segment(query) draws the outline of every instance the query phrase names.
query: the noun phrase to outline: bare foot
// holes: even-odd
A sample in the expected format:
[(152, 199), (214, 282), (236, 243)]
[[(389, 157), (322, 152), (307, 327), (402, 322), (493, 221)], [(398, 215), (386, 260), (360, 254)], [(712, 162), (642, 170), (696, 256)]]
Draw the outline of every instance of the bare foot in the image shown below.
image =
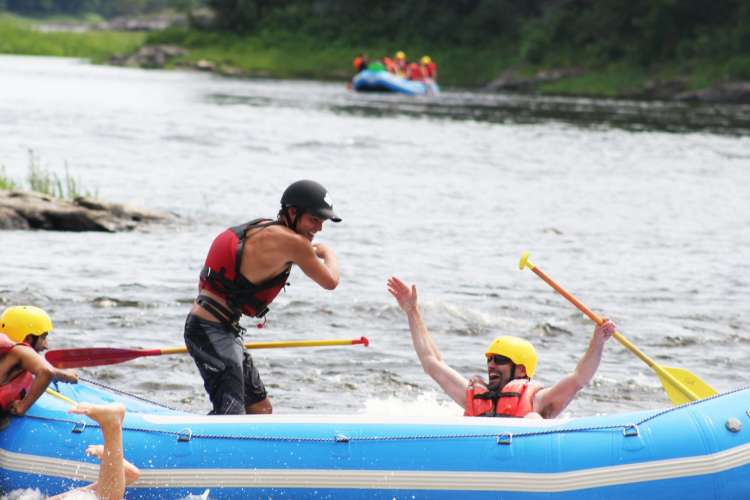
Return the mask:
[(86, 452), (85, 450), (86, 455), (95, 457), (101, 460), (102, 456), (104, 452), (104, 448), (103, 445), (91, 445), (87, 447)]
[(108, 425), (121, 426), (124, 419), (126, 409), (124, 405), (120, 403), (114, 403), (105, 405), (101, 404), (79, 403), (77, 406), (69, 409), (67, 413), (80, 414), (85, 415), (92, 419), (103, 426)]

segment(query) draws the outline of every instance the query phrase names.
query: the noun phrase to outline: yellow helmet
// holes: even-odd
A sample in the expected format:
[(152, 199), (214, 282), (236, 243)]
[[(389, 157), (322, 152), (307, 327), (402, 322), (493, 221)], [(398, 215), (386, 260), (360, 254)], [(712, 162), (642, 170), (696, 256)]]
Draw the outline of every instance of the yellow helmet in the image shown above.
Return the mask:
[(0, 316), (0, 333), (3, 333), (14, 342), (23, 342), (28, 335), (40, 336), (53, 330), (52, 321), (45, 311), (37, 307), (31, 306), (13, 306), (6, 309)]
[(489, 345), (485, 354), (486, 356), (499, 355), (504, 356), (512, 360), (514, 364), (524, 366), (529, 377), (533, 377), (537, 363), (537, 354), (532, 344), (524, 339), (512, 336), (504, 336), (494, 339)]
[(398, 59), (406, 59), (406, 54), (402, 51), (398, 51), (395, 56), (397, 60)]
[(420, 62), (423, 64), (430, 64), (432, 61), (430, 57), (431, 56), (425, 55), (421, 58)]

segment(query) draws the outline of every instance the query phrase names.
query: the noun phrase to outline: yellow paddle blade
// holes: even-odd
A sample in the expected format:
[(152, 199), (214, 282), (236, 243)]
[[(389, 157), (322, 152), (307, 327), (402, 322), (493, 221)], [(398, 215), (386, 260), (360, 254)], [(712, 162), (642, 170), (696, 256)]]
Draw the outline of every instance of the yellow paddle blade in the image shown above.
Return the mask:
[[(719, 393), (711, 387), (698, 377), (686, 369), (674, 367), (660, 366), (668, 373), (700, 399), (704, 399)], [(656, 372), (671, 402), (675, 405), (684, 404), (692, 400), (670, 380), (666, 377)]]

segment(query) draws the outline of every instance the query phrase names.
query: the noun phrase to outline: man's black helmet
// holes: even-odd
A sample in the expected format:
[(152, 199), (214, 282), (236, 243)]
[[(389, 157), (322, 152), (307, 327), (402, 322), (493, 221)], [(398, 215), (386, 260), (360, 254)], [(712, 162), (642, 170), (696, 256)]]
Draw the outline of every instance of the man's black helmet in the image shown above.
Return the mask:
[(284, 192), (281, 199), (282, 210), (289, 207), (295, 207), (322, 219), (329, 219), (334, 222), (339, 222), (343, 220), (334, 213), (332, 202), (325, 188), (320, 184), (311, 180), (301, 180), (291, 184)]

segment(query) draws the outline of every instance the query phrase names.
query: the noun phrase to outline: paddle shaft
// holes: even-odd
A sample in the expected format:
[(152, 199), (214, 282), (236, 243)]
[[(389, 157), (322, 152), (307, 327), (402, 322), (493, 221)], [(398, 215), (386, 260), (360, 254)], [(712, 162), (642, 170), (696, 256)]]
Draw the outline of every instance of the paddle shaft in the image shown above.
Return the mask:
[[(46, 354), (47, 360), (56, 367), (65, 368), (77, 368), (115, 364), (142, 357), (176, 354), (186, 353), (188, 349), (184, 346), (158, 349), (136, 349), (114, 348), (75, 348), (50, 350)], [(357, 339), (314, 340), (292, 341), (277, 341), (245, 343), (244, 347), (248, 349), (286, 348), (329, 346), (362, 344), (368, 347), (369, 341), (365, 336)]]
[[(617, 331), (612, 336), (620, 343), (644, 362), (660, 376), (667, 380), (690, 400), (695, 401), (701, 399), (696, 394), (656, 363), (644, 353)], [(598, 325), (602, 324), (604, 320), (593, 312), (584, 304), (574, 296), (560, 286), (543, 272), (530, 262), (525, 263), (533, 272)]]
[[(244, 347), (248, 349), (285, 348), (309, 347), (365, 344), (366, 347), (369, 343), (366, 337), (362, 337), (358, 339), (313, 340), (293, 341), (279, 341), (257, 342), (245, 343)], [(185, 353), (188, 349), (184, 346), (170, 348), (156, 349), (156, 354), (144, 354), (147, 355), (163, 355)]]

